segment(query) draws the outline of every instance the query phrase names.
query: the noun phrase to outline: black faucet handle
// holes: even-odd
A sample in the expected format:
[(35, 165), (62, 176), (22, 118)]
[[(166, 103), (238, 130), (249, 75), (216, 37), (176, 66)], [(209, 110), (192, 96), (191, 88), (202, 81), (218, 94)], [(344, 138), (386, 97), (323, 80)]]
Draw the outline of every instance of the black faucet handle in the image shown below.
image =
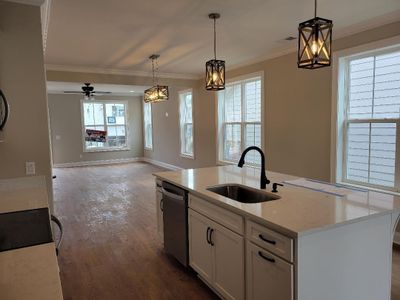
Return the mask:
[(277, 183), (273, 183), (272, 190), (271, 192), (276, 193), (278, 192), (277, 187), (280, 186), (285, 186), (283, 184)]

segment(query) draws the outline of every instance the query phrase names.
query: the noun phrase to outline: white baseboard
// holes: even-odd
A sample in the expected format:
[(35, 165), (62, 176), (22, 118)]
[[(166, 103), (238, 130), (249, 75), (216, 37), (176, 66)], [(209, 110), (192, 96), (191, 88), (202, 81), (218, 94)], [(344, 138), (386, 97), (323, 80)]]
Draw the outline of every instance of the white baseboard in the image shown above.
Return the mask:
[(79, 162), (64, 163), (58, 164), (54, 164), (53, 167), (56, 168), (67, 168), (74, 167), (89, 166), (104, 165), (115, 164), (124, 163), (128, 163), (142, 161), (142, 157), (137, 157), (135, 158), (114, 159), (106, 160), (85, 161)]
[(151, 164), (165, 168), (171, 170), (182, 170), (183, 168), (170, 164), (155, 160), (154, 160), (150, 158), (144, 157), (143, 156), (142, 161), (147, 162)]
[(400, 245), (400, 232), (398, 232), (396, 231), (394, 235), (394, 239), (393, 242), (398, 245)]
[(67, 168), (76, 167), (89, 166), (104, 165), (124, 163), (141, 162), (145, 162), (158, 166), (171, 170), (183, 170), (180, 167), (159, 161), (155, 160), (145, 157), (138, 157), (134, 158), (118, 159), (102, 160), (88, 161), (76, 162), (56, 164), (53, 165), (54, 168)]

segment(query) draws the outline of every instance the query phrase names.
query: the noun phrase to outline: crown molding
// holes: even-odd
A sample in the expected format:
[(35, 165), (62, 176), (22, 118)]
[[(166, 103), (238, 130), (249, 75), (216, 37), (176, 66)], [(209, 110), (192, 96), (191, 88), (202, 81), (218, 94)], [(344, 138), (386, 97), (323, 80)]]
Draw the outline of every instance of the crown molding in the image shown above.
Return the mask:
[[(50, 64), (45, 64), (46, 70), (51, 71), (73, 72), (84, 73), (93, 73), (102, 74), (121, 75), (132, 76), (147, 77), (152, 77), (152, 72), (143, 71), (123, 70), (119, 69), (88, 67), (73, 66)], [(166, 73), (159, 72), (157, 74), (159, 78), (183, 79), (194, 80), (199, 79), (199, 76), (194, 74)]]

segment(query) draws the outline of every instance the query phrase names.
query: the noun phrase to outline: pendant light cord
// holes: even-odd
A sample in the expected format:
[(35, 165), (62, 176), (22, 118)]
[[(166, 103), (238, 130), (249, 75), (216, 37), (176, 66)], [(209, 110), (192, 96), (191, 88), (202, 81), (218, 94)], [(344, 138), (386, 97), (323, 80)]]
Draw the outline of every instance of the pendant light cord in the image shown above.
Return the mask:
[(214, 18), (214, 57), (216, 61), (216, 18)]
[(314, 18), (318, 17), (317, 16), (317, 0), (315, 0), (314, 14)]
[(158, 59), (155, 59), (155, 67), (156, 65), (155, 70), (155, 85), (158, 85), (158, 79), (157, 75), (159, 67), (158, 69)]
[(152, 75), (153, 79), (153, 87), (155, 84), (155, 73), (154, 62), (154, 58), (152, 58), (152, 71), (153, 75), (152, 73), (153, 77)]

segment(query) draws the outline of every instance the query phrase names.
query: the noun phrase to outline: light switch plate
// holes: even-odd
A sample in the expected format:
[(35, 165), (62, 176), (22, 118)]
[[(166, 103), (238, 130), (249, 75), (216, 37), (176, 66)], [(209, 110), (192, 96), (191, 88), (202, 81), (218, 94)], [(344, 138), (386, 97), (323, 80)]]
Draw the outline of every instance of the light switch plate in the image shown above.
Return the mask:
[(26, 175), (35, 175), (36, 171), (35, 173), (35, 162), (26, 162)]

